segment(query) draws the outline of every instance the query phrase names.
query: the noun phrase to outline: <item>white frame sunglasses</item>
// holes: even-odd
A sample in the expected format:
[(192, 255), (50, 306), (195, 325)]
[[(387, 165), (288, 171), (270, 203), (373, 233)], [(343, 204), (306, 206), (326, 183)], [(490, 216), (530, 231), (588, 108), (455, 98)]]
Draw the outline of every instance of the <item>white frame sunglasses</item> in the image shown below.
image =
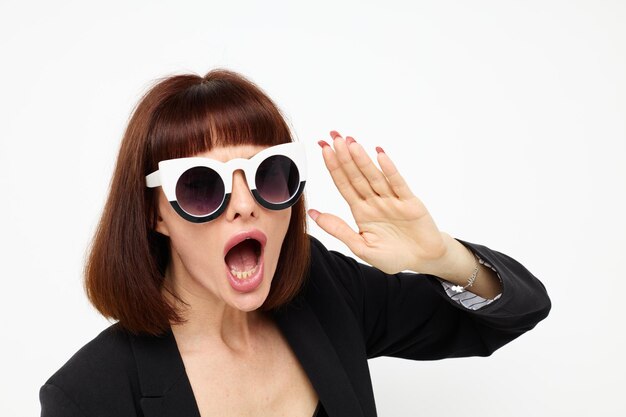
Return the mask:
[[(304, 146), (299, 143), (289, 142), (264, 149), (248, 159), (237, 158), (224, 162), (204, 157), (194, 157), (178, 158), (160, 161), (157, 170), (146, 176), (146, 184), (149, 189), (161, 186), (166, 197), (177, 213), (186, 220), (195, 223), (202, 223), (210, 221), (218, 217), (227, 207), (232, 191), (233, 172), (240, 169), (244, 172), (250, 190), (256, 201), (262, 206), (268, 209), (275, 210), (285, 209), (295, 204), (302, 193), (306, 182), (306, 158)], [(224, 194), (221, 202), (218, 207), (209, 213), (200, 215), (189, 213), (178, 202), (176, 191), (177, 183), (185, 172), (195, 167), (206, 167), (218, 174), (224, 186)], [(298, 184), (287, 200), (279, 202), (273, 202), (266, 200), (258, 190), (256, 179), (257, 170), (267, 159), (274, 156), (284, 156), (293, 162), (298, 172)]]

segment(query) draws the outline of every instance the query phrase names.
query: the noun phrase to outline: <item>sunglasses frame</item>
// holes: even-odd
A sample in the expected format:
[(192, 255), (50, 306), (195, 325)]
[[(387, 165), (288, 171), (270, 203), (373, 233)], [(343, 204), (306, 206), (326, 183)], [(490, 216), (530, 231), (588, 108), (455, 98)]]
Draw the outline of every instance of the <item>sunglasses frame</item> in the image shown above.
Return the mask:
[[(161, 186), (166, 197), (177, 213), (186, 220), (195, 223), (202, 223), (210, 221), (218, 217), (226, 208), (231, 197), (233, 175), (236, 170), (243, 170), (250, 190), (256, 201), (262, 206), (268, 209), (275, 210), (285, 209), (295, 204), (302, 193), (306, 182), (306, 157), (303, 143), (290, 142), (269, 147), (260, 151), (249, 159), (237, 158), (224, 162), (204, 157), (188, 157), (165, 160), (158, 162), (158, 169), (146, 176), (146, 184), (149, 189)], [(221, 203), (216, 210), (208, 214), (199, 216), (188, 213), (179, 205), (176, 195), (176, 185), (181, 176), (188, 170), (196, 167), (206, 167), (215, 171), (220, 177), (224, 184), (224, 196)], [(278, 203), (272, 203), (265, 200), (257, 190), (256, 181), (256, 173), (260, 165), (268, 158), (277, 155), (286, 156), (297, 166), (299, 177), (298, 187), (294, 195), (284, 202)]]

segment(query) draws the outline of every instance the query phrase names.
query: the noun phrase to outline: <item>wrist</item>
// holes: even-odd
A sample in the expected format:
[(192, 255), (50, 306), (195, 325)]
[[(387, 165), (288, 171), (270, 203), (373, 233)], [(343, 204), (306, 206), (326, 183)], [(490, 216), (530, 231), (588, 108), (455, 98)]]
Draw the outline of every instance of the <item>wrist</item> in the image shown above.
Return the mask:
[(436, 276), (456, 285), (464, 286), (468, 284), (468, 280), (475, 269), (476, 263), (476, 259), (471, 251), (462, 244), (445, 232), (441, 232), (442, 238), (444, 242), (445, 250), (440, 258), (432, 261), (422, 267), (420, 272)]
[[(440, 258), (433, 262), (429, 263), (429, 267), (423, 268), (421, 272), (436, 276), (456, 286), (464, 289), (486, 299), (492, 299), (497, 295), (502, 293), (502, 286), (501, 281), (495, 272), (481, 263), (474, 253), (464, 245), (447, 234), (442, 232), (442, 236), (446, 246), (446, 250)], [(475, 279), (470, 287), (468, 285), (470, 280), (474, 273), (477, 272)]]

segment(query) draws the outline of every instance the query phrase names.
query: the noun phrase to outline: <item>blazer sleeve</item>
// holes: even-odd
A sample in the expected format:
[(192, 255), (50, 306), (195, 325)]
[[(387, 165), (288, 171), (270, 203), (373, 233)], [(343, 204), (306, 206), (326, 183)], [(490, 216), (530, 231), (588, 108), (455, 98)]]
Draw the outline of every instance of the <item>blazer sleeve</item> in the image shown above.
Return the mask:
[(551, 303), (544, 285), (522, 265), (510, 257), (485, 246), (456, 239), (494, 268), (502, 281), (503, 288), (501, 296), (490, 304), (477, 310), (470, 310), (458, 304), (447, 295), (438, 277), (432, 275), (402, 272), (395, 274), (387, 274), (371, 266), (363, 264), (338, 252), (328, 250), (326, 258), (339, 288), (361, 327), (368, 358), (387, 356), (411, 359), (428, 360), (468, 356), (489, 356), (497, 349), (529, 330), (549, 314)]
[(58, 387), (52, 384), (47, 383), (40, 388), (41, 417), (87, 417), (69, 397)]

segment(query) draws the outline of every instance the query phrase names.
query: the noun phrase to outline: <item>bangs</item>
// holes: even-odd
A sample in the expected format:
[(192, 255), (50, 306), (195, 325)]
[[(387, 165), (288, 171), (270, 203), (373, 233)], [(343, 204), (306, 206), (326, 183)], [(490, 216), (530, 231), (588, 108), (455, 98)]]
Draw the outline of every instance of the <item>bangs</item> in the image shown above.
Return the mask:
[(230, 77), (232, 73), (222, 70), (209, 72), (205, 77), (193, 76), (183, 76), (177, 80), (188, 85), (173, 86), (174, 94), (162, 100), (159, 107), (155, 110), (148, 136), (148, 168), (150, 172), (156, 168), (159, 161), (190, 156), (222, 146), (250, 145), (270, 146), (292, 141), (289, 129), (276, 105), (254, 84), (240, 76)]

